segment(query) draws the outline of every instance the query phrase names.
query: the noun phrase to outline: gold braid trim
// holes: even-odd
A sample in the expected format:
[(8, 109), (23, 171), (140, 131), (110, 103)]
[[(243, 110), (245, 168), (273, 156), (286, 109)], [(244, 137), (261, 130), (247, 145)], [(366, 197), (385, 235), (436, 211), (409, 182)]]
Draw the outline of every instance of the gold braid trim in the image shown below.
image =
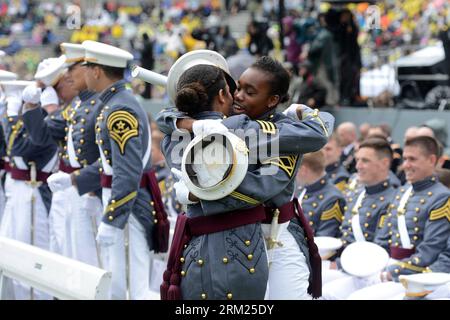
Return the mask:
[(243, 194), (235, 191), (234, 191), (229, 195), (239, 200), (249, 203), (253, 205), (258, 205), (260, 202), (255, 199), (254, 199)]
[(132, 192), (123, 198), (117, 201), (113, 200), (111, 200), (111, 203), (107, 206), (105, 211), (108, 212), (114, 211), (117, 208), (125, 204), (136, 197), (137, 195), (137, 191), (134, 191)]

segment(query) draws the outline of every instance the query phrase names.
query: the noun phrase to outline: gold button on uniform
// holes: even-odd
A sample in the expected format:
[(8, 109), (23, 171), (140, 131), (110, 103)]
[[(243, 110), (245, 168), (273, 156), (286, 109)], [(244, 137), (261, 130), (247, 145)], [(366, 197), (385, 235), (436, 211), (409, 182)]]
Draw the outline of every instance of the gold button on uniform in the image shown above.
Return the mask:
[(248, 254), (247, 257), (247, 258), (250, 262), (253, 258), (253, 255), (252, 254)]
[(224, 264), (227, 264), (228, 262), (228, 258), (226, 257), (225, 256), (222, 260)]
[(181, 263), (184, 263), (185, 262), (185, 258), (183, 257), (181, 257), (180, 260)]
[(199, 266), (202, 266), (204, 263), (205, 262), (201, 259), (200, 258), (197, 262)]
[(255, 272), (255, 268), (250, 268), (249, 270), (250, 274), (254, 274)]
[(246, 246), (250, 246), (251, 243), (250, 240), (246, 240), (245, 243)]
[(227, 295), (227, 299), (230, 300), (231, 300), (233, 296), (232, 293), (228, 293)]
[(183, 270), (182, 272), (181, 270), (181, 276), (183, 276), (183, 278), (186, 274), (187, 273)]
[(203, 300), (207, 299), (207, 297), (206, 293), (202, 293), (201, 296), (201, 297)]

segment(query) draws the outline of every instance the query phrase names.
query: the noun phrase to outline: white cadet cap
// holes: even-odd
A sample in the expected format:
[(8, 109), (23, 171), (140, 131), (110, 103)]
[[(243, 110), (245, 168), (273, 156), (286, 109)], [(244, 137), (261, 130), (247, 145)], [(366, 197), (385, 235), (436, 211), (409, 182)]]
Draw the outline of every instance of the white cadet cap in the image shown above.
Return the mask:
[(329, 258), (335, 254), (338, 249), (342, 247), (343, 244), (341, 239), (332, 237), (324, 236), (320, 236), (318, 237), (314, 237), (314, 242), (317, 246), (322, 260), (325, 260)]
[(235, 135), (229, 132), (217, 133), (205, 136), (199, 135), (194, 138), (188, 145), (183, 153), (181, 169), (183, 179), (190, 192), (199, 198), (205, 200), (215, 200), (220, 199), (228, 195), (238, 187), (246, 175), (248, 166), (248, 150), (245, 142)]
[(365, 241), (358, 241), (360, 242), (355, 242), (347, 246), (343, 251), (341, 255), (341, 260), (342, 268), (348, 273), (354, 276), (361, 277), (366, 277), (382, 271), (386, 266), (389, 260), (389, 256), (386, 250), (380, 246), (374, 243)]
[(19, 76), (15, 73), (4, 70), (0, 70), (0, 81), (5, 81), (16, 80), (18, 77)]
[(70, 66), (78, 62), (80, 62), (84, 61), (85, 55), (85, 48), (80, 44), (66, 43), (62, 43), (60, 46), (62, 52), (66, 57), (66, 61), (65, 61), (68, 66)]
[(133, 55), (127, 51), (110, 45), (99, 42), (87, 40), (82, 43), (82, 45), (85, 49), (85, 56), (84, 61), (88, 63), (92, 63), (102, 65), (120, 68), (126, 68), (128, 61), (133, 60)]
[(49, 58), (42, 61), (38, 66), (37, 72), (34, 76), (35, 80), (39, 80), (45, 84), (45, 86), (54, 86), (61, 78), (67, 70), (65, 63), (66, 59), (65, 55), (61, 55), (60, 57), (56, 58)]
[(438, 273), (430, 272), (425, 273), (421, 273), (409, 275), (400, 275), (399, 278), (400, 283), (404, 286), (405, 290), (405, 296), (410, 297), (423, 297), (437, 289), (440, 286), (450, 282), (450, 274), (437, 272)]
[(236, 83), (233, 79), (229, 74), (229, 70), (227, 62), (225, 58), (217, 52), (209, 50), (194, 50), (183, 55), (175, 61), (168, 74), (167, 85), (168, 94), (171, 100), (171, 101), (175, 102), (177, 91), (177, 86), (179, 79), (184, 72), (188, 69), (196, 65), (204, 64), (208, 65), (212, 65), (217, 67), (223, 70), (225, 75), (226, 80), (232, 93), (237, 88)]
[(6, 97), (12, 96), (13, 95), (19, 92), (22, 92), (27, 86), (37, 83), (34, 81), (12, 80), (9, 80), (7, 81), (0, 81), (0, 85), (2, 88)]

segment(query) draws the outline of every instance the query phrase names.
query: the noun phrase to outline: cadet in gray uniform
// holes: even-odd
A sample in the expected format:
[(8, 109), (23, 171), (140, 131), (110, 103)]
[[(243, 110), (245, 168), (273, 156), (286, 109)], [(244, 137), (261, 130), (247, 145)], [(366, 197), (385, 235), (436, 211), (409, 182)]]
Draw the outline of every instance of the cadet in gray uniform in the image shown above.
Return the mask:
[[(356, 199), (347, 203), (347, 208), (345, 212), (344, 220), (341, 227), (343, 248), (356, 241), (373, 241), (376, 234), (382, 227), (389, 204), (395, 193), (395, 189), (390, 184), (388, 180), (388, 174), (392, 158), (392, 151), (388, 143), (383, 139), (376, 139), (374, 138), (363, 141), (356, 153), (356, 167), (360, 181), (365, 187), (356, 195)], [(354, 284), (353, 279), (347, 279), (349, 276), (342, 272), (341, 277), (335, 276), (336, 280), (330, 282), (323, 287), (323, 294), (325, 299), (345, 299), (351, 292), (358, 288), (351, 288)], [(330, 264), (331, 269), (341, 269), (340, 258)], [(341, 289), (345, 287), (345, 291)]]
[[(303, 121), (299, 122), (293, 122), (284, 115), (277, 113), (271, 108), (266, 112), (267, 106), (262, 105), (263, 101), (258, 101), (259, 105), (255, 105), (242, 96), (245, 91), (261, 89), (261, 97), (263, 90), (271, 91), (270, 86), (271, 80), (275, 81), (274, 92), (282, 91), (283, 83), (273, 79), (269, 80), (267, 75), (272, 75), (264, 69), (265, 63), (274, 64), (266, 57), (251, 68), (253, 74), (250, 79), (262, 81), (258, 86), (245, 81), (241, 77), (242, 89), (236, 95), (235, 113), (242, 113), (242, 109), (250, 115), (257, 118), (257, 122), (251, 122), (248, 118), (241, 115), (228, 118), (221, 122), (227, 127), (233, 129), (245, 129), (250, 128), (257, 129), (269, 134), (269, 138), (279, 142), (280, 152), (304, 153), (314, 151), (321, 147), (326, 141), (326, 130), (332, 128), (333, 121), (330, 116), (331, 123), (326, 121), (326, 115), (312, 112), (305, 109)], [(243, 183), (229, 196), (213, 202), (201, 201), (201, 208), (204, 214), (209, 215), (244, 208), (254, 208), (263, 202), (267, 208), (280, 208), (289, 202), (294, 191), (295, 173), (300, 162), (300, 156), (284, 156), (280, 156), (263, 162), (267, 167), (272, 166), (277, 169), (274, 176), (261, 176), (261, 166), (250, 166), (248, 174)], [(300, 262), (298, 246), (302, 249), (303, 260), (309, 265), (309, 253), (303, 229), (294, 217), (289, 225), (290, 218), (284, 220), (280, 216), (280, 234), (286, 235), (285, 229), (289, 231), (289, 235), (293, 234), (294, 238), (286, 240), (284, 248), (294, 248), (295, 254), (287, 253), (285, 258), (278, 257), (273, 259), (270, 270), (281, 270), (274, 265), (279, 263), (290, 264), (284, 259), (297, 259), (296, 265)], [(289, 288), (296, 292), (296, 296), (304, 297), (306, 293), (306, 287), (300, 288), (293, 283), (305, 281), (298, 278), (293, 279), (290, 273), (283, 272), (285, 279), (274, 279), (273, 285), (269, 289), (273, 299), (288, 295), (290, 299), (295, 298), (286, 288), (286, 283), (290, 284)], [(174, 123), (173, 118), (175, 113), (168, 112), (160, 116), (158, 123), (163, 132)], [(245, 298), (243, 289), (239, 283), (229, 282), (228, 286), (235, 286), (239, 299)], [(300, 272), (308, 279), (310, 271), (299, 268), (291, 272)], [(309, 142), (301, 145), (293, 142), (298, 140), (300, 136)], [(284, 95), (279, 95), (271, 103), (275, 105)], [(214, 299), (224, 299), (223, 295), (214, 295)], [(284, 285), (284, 290), (278, 290), (277, 285)], [(290, 144), (282, 142), (286, 136), (286, 141), (293, 140)], [(198, 299), (198, 295), (193, 294), (192, 299)], [(293, 239), (293, 246), (287, 243)], [(233, 292), (229, 298), (236, 296)], [(194, 280), (188, 284), (194, 285)], [(254, 253), (249, 256), (253, 259)], [(226, 281), (218, 278), (217, 281)], [(170, 153), (169, 148), (165, 154)], [(230, 261), (227, 257), (226, 264)], [(252, 270), (258, 270), (255, 266)], [(177, 124), (182, 122), (178, 119)], [(264, 269), (259, 272), (264, 273)], [(274, 278), (276, 273), (272, 273)], [(186, 283), (186, 288), (190, 287)]]
[(302, 205), (303, 212), (308, 219), (311, 227), (314, 231), (315, 236), (341, 237), (340, 226), (342, 221), (345, 204), (345, 200), (342, 194), (328, 178), (327, 174), (325, 174), (325, 159), (323, 150), (311, 153), (306, 154), (303, 159), (300, 169), (297, 174), (297, 181), (300, 185), (297, 190), (297, 195)]
[[(10, 160), (9, 165), (11, 179), (8, 184), (8, 195), (0, 230), (0, 235), (30, 244), (48, 250), (49, 246), (48, 221), (48, 213), (50, 209), (51, 193), (47, 185), (46, 181), (57, 161), (57, 148), (55, 144), (39, 145), (33, 144), (28, 138), (28, 134), (19, 115), (22, 107), (22, 98), (8, 100), (7, 111), (7, 123), (5, 135), (7, 143), (6, 153)], [(34, 299), (45, 299), (49, 298), (46, 294), (37, 291), (33, 292), (28, 286), (18, 283), (14, 287), (14, 293), (15, 299), (25, 300)]]
[(410, 139), (405, 143), (404, 154), (404, 168), (409, 185), (406, 185), (400, 189), (390, 207), (390, 211), (386, 218), (386, 223), (381, 234), (374, 241), (390, 251), (391, 258), (400, 260), (386, 269), (385, 278), (397, 280), (400, 274), (409, 274), (423, 271), (436, 260), (437, 256), (446, 248), (446, 242), (450, 233), (450, 218), (448, 213), (450, 208), (450, 190), (440, 183), (435, 175), (435, 164), (437, 160), (438, 146), (434, 138), (422, 136)]
[(344, 167), (340, 162), (340, 156), (342, 152), (342, 148), (339, 141), (336, 132), (330, 136), (328, 143), (324, 146), (323, 150), (325, 157), (326, 171), (328, 179), (341, 191), (345, 190), (350, 175)]
[[(62, 48), (66, 48), (67, 59), (65, 63), (70, 64), (68, 75), (68, 82), (79, 95), (61, 112), (46, 118), (39, 107), (24, 113), (24, 123), (30, 133), (31, 138), (35, 144), (55, 143), (61, 146), (59, 172), (52, 175), (48, 180), (49, 186), (54, 194), (51, 215), (51, 249), (56, 252), (65, 254), (77, 260), (96, 266), (101, 265), (96, 247), (95, 240), (97, 225), (101, 217), (102, 207), (100, 198), (94, 194), (101, 194), (100, 178), (98, 167), (92, 165), (99, 157), (99, 152), (95, 140), (95, 123), (100, 111), (101, 104), (97, 97), (98, 93), (88, 91), (84, 77), (85, 67), (80, 64), (84, 61), (84, 49), (81, 45), (67, 44), (62, 44)], [(80, 168), (85, 168), (81, 173)]]
[(96, 138), (101, 158), (101, 179), (104, 215), (99, 227), (97, 239), (101, 247), (104, 268), (112, 272), (112, 299), (119, 299), (139, 299), (148, 299), (150, 293), (149, 288), (150, 250), (161, 251), (166, 250), (169, 228), (167, 220), (157, 208), (158, 199), (152, 198), (151, 192), (158, 186), (149, 175), (150, 164), (151, 136), (147, 115), (130, 91), (126, 89), (123, 74), (128, 61), (134, 57), (128, 52), (109, 45), (92, 41), (86, 41), (82, 43), (86, 50), (85, 60), (88, 66), (85, 73), (88, 89), (100, 93), (99, 98), (104, 105), (96, 122)]

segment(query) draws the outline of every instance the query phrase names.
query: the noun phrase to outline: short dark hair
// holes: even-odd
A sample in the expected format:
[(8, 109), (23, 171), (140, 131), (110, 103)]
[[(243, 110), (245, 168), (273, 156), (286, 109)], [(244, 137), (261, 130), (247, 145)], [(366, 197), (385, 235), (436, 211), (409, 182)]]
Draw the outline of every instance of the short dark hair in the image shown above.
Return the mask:
[(436, 139), (428, 136), (418, 136), (407, 140), (405, 143), (405, 147), (413, 146), (417, 146), (421, 148), (427, 155), (435, 155), (438, 159), (440, 151), (439, 145)]
[(278, 95), (280, 98), (278, 103), (283, 103), (289, 101), (289, 95), (288, 93), (290, 81), (290, 76), (287, 70), (283, 67), (281, 63), (268, 56), (262, 56), (255, 62), (251, 66), (251, 68), (255, 68), (267, 73), (271, 78), (270, 82), (271, 92), (272, 95)]
[(101, 68), (104, 72), (106, 76), (110, 79), (121, 79), (125, 76), (124, 75), (125, 68), (123, 68), (108, 66), (92, 63), (87, 63), (86, 66), (92, 68), (97, 66)]
[(370, 148), (374, 150), (380, 158), (384, 158), (382, 157), (389, 158), (391, 161), (393, 158), (393, 152), (391, 147), (387, 140), (385, 138), (377, 137), (370, 137), (362, 142), (359, 147), (359, 149), (364, 148)]
[(226, 88), (226, 81), (223, 72), (220, 68), (210, 65), (197, 65), (190, 68), (180, 76), (177, 86), (177, 92), (175, 100), (175, 106), (181, 111), (186, 112), (190, 117), (203, 111), (211, 111), (214, 98), (218, 95), (220, 90)]

